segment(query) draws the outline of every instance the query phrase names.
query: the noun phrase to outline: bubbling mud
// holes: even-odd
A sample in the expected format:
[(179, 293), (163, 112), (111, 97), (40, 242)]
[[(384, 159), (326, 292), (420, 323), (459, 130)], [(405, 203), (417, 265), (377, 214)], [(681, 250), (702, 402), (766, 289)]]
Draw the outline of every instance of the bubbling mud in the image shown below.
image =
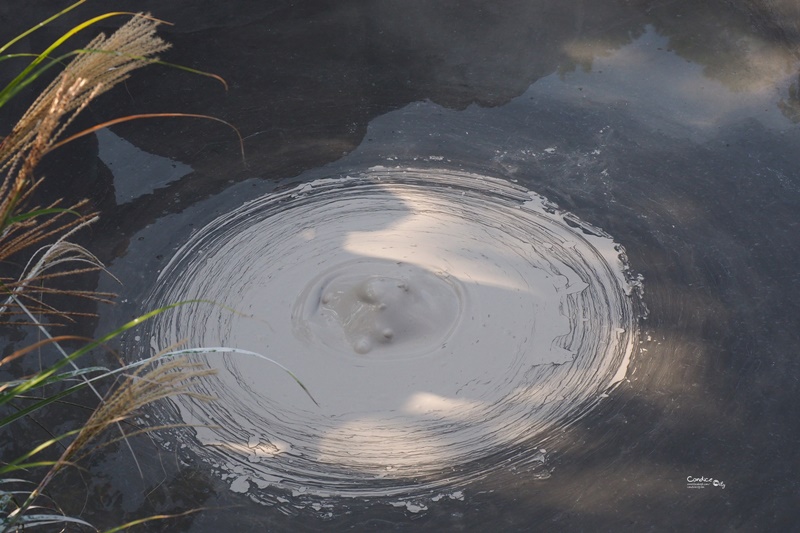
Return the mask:
[(300, 339), (319, 339), (321, 350), (406, 358), (429, 353), (446, 341), (463, 308), (461, 292), (456, 280), (441, 272), (435, 273), (415, 265), (402, 262), (363, 258), (335, 265), (315, 282), (310, 283), (297, 301), (298, 307), (293, 315), (296, 336)]
[(193, 346), (226, 346), (259, 353), (289, 368), (313, 394), (318, 406), (280, 369), (261, 358), (231, 352), (196, 355), (193, 359), (219, 372), (194, 386), (194, 392), (218, 397), (208, 404), (187, 396), (172, 401), (158, 412), (163, 419), (196, 425), (170, 437), (238, 490), (259, 501), (274, 501), (275, 487), (318, 497), (419, 497), (465, 486), (496, 468), (524, 467), (542, 459), (537, 446), (551, 432), (572, 423), (624, 378), (636, 341), (636, 297), (621, 247), (602, 231), (560, 211), (537, 194), (504, 180), (453, 170), (375, 167), (352, 175), (314, 181), (256, 199), (210, 223), (191, 237), (162, 272), (148, 303), (150, 307), (191, 299), (212, 300), (220, 305), (192, 303), (155, 317), (149, 331), (154, 349), (188, 338)]

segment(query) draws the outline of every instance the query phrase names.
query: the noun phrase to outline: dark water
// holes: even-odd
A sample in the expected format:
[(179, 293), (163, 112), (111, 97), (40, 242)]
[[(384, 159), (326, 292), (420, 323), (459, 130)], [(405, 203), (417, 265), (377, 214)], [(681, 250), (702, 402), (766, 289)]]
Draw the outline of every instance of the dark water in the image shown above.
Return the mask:
[[(85, 239), (125, 284), (118, 307), (100, 310), (103, 320), (81, 326), (97, 334), (137, 313), (159, 270), (198, 227), (291, 179), (308, 180), (375, 166), (438, 166), (515, 180), (622, 242), (632, 268), (643, 276), (648, 317), (640, 322), (640, 344), (625, 380), (584, 418), (547, 438), (545, 461), (522, 473), (486, 456), (486, 475), (459, 489), (463, 499), (444, 497), (420, 512), (360, 498), (340, 502), (329, 516), (288, 504), (265, 506), (235, 492), (204, 465), (145, 441), (135, 442), (146, 477), (141, 479), (126, 449), (110, 449), (92, 461), (87, 473), (69, 473), (64, 480), (65, 503), (99, 526), (153, 513), (176, 513), (203, 506), (209, 510), (150, 526), (152, 530), (202, 532), (237, 530), (610, 531), (788, 531), (798, 527), (798, 375), (800, 168), (800, 8), (791, 0), (726, 2), (575, 1), (410, 3), (406, 2), (169, 2), (137, 2), (134, 7), (175, 23), (161, 32), (175, 46), (164, 59), (221, 74), (231, 85), (227, 92), (213, 82), (157, 66), (142, 72), (91, 108), (86, 123), (129, 113), (175, 111), (212, 114), (236, 125), (244, 137), (248, 163), (242, 164), (234, 134), (218, 124), (185, 120), (137, 122), (75, 145), (47, 167), (52, 194), (92, 198), (104, 218)], [(3, 35), (31, 24), (64, 4), (38, 1), (35, 9), (0, 5)], [(56, 35), (56, 27), (21, 45), (36, 51)], [(722, 486), (689, 487), (688, 477), (717, 479)], [(534, 457), (540, 449), (524, 442), (515, 453)], [(79, 12), (81, 18), (103, 7), (96, 3)], [(92, 282), (110, 289), (106, 278)]]

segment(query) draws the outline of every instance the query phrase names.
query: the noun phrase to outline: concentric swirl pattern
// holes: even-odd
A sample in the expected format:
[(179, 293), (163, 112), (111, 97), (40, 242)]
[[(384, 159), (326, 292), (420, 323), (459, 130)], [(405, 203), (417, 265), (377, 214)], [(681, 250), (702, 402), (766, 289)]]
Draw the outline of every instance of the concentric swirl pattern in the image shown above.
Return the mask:
[(621, 249), (607, 234), (555, 209), (543, 198), (508, 181), (458, 171), (376, 167), (353, 175), (314, 181), (251, 201), (199, 230), (163, 270), (147, 305), (151, 307), (188, 299), (212, 300), (221, 305), (187, 304), (160, 316), (148, 327), (154, 348), (189, 339), (192, 346), (226, 346), (261, 354), (289, 368), (310, 391), (318, 405), (284, 372), (264, 359), (242, 353), (209, 353), (192, 357), (219, 372), (196, 386), (196, 392), (219, 398), (207, 404), (187, 396), (179, 399), (161, 414), (198, 426), (175, 437), (235, 489), (257, 499), (276, 486), (319, 497), (414, 496), (463, 486), (494, 468), (531, 459), (518, 451), (578, 418), (624, 376), (636, 342), (636, 319), (630, 279)]

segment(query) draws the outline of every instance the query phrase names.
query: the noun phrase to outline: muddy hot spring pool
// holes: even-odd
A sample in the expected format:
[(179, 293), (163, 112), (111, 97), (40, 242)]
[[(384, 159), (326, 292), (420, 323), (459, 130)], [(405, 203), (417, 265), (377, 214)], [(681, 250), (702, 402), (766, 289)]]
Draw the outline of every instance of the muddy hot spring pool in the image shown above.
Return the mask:
[[(233, 489), (267, 505), (293, 497), (334, 513), (336, 501), (352, 498), (388, 498), (418, 509), (442, 497), (458, 498), (469, 483), (498, 468), (534, 469), (545, 460), (547, 435), (576, 421), (623, 379), (636, 344), (641, 282), (630, 270), (622, 247), (603, 231), (559, 210), (543, 197), (503, 179), (454, 170), (374, 167), (296, 185), (255, 199), (218, 217), (191, 236), (163, 270), (145, 304), (151, 308), (179, 301), (198, 300), (156, 317), (138, 335), (150, 340), (151, 353), (185, 339), (210, 351), (190, 355), (192, 360), (217, 371), (213, 377), (194, 383), (194, 392), (218, 398), (208, 403), (184, 396), (155, 408), (155, 420), (193, 426), (169, 431), (166, 443), (210, 470)], [(308, 394), (271, 360), (289, 369), (308, 390)]]

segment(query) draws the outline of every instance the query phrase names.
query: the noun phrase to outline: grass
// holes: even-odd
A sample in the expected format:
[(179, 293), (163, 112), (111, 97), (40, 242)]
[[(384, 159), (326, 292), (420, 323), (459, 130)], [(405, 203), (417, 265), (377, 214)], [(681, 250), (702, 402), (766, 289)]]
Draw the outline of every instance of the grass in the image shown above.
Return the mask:
[[(29, 288), (38, 284), (36, 294), (53, 294), (59, 290), (42, 284), (54, 278), (72, 275), (102, 268), (96, 258), (84, 248), (67, 241), (76, 232), (98, 220), (97, 213), (81, 213), (87, 204), (86, 200), (64, 208), (59, 199), (44, 206), (27, 206), (43, 179), (36, 176), (35, 170), (44, 156), (54, 148), (78, 115), (97, 97), (127, 78), (131, 72), (150, 63), (169, 46), (156, 35), (157, 21), (143, 15), (136, 15), (109, 37), (101, 34), (92, 40), (87, 48), (93, 52), (78, 53), (35, 100), (13, 128), (0, 142), (0, 172), (4, 174), (0, 190), (0, 262), (8, 264), (12, 260), (55, 237), (56, 241), (32, 252), (23, 271), (12, 278), (0, 278), (5, 299), (0, 305), (0, 319), (6, 321), (20, 314), (34, 313), (70, 319), (69, 312), (52, 309)], [(68, 38), (105, 17), (101, 16), (73, 28), (30, 62), (0, 93), (0, 106), (44, 74), (44, 70), (60, 62), (50, 57)], [(71, 291), (70, 295), (107, 301), (110, 295), (89, 292)], [(0, 51), (8, 49), (7, 43)]]
[[(88, 1), (80, 0), (0, 46), (0, 68), (19, 58), (31, 60), (0, 92), (0, 107), (24, 94), (25, 89), (45, 76), (54, 77), (10, 131), (0, 139), (0, 263), (12, 273), (0, 278), (0, 323), (36, 327), (44, 339), (19, 349), (0, 360), (0, 372), (14, 377), (0, 382), (0, 429), (5, 431), (42, 410), (54, 408), (79, 391), (88, 388), (97, 396), (99, 404), (80, 426), (31, 445), (26, 452), (14, 459), (0, 458), (0, 533), (74, 524), (96, 530), (91, 524), (61, 512), (55, 498), (47, 496), (47, 487), (63, 468), (74, 464), (97, 445), (123, 440), (127, 437), (122, 425), (149, 403), (177, 395), (199, 396), (192, 391), (191, 383), (212, 373), (209, 369), (188, 363), (182, 356), (197, 352), (236, 351), (226, 348), (177, 350), (114, 369), (98, 366), (79, 366), (80, 358), (151, 317), (183, 304), (175, 303), (150, 312), (95, 340), (68, 335), (52, 336), (52, 325), (72, 323), (85, 314), (53, 306), (51, 296), (66, 296), (108, 303), (114, 295), (93, 291), (57, 288), (58, 282), (68, 277), (105, 268), (88, 249), (70, 241), (76, 233), (99, 220), (98, 213), (86, 212), (88, 200), (65, 206), (60, 199), (43, 205), (31, 205), (42, 180), (36, 170), (44, 155), (100, 128), (128, 120), (157, 117), (198, 117), (225, 122), (210, 116), (182, 114), (157, 114), (122, 117), (76, 133), (69, 132), (74, 120), (96, 98), (121, 82), (137, 69), (160, 62), (157, 55), (170, 47), (155, 32), (162, 22), (146, 14), (110, 12), (77, 24), (39, 54), (11, 54), (14, 45), (41, 27)], [(98, 35), (84, 47), (61, 52), (67, 41), (102, 20), (126, 15), (130, 19), (110, 36)], [(53, 353), (55, 362), (22, 376), (14, 376), (15, 363), (40, 352)], [(152, 516), (119, 526), (112, 531), (168, 516)], [(103, 396), (95, 385), (111, 381), (110, 392)], [(115, 426), (120, 433), (109, 440), (100, 436)], [(222, 80), (216, 76), (173, 65), (178, 68)], [(79, 342), (79, 349), (64, 348)], [(292, 373), (280, 366), (304, 388)], [(56, 446), (63, 450), (56, 457)]]

